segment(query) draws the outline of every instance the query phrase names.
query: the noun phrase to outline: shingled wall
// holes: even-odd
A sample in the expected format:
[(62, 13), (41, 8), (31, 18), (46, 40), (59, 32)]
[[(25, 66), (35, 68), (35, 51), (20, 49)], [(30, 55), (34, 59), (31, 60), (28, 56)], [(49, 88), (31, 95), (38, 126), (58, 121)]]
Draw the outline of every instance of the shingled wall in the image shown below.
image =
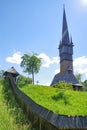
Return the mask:
[(13, 92), (15, 97), (17, 101), (21, 106), (28, 117), (33, 123), (33, 127), (37, 128), (37, 130), (51, 130), (66, 129), (87, 129), (87, 116), (68, 116), (60, 115), (56, 114), (49, 110), (35, 103), (31, 98), (27, 96), (22, 92), (18, 89), (12, 76), (12, 75), (9, 74), (8, 76)]

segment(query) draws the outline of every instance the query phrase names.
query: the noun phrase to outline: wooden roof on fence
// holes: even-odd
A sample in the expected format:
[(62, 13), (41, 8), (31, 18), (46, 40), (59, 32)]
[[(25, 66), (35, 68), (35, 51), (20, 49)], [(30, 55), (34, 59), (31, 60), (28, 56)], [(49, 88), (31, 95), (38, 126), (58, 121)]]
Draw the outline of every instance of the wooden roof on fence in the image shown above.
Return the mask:
[(6, 71), (5, 71), (4, 75), (8, 73), (10, 73), (14, 75), (14, 76), (18, 76), (19, 74), (14, 67), (11, 67), (11, 68)]

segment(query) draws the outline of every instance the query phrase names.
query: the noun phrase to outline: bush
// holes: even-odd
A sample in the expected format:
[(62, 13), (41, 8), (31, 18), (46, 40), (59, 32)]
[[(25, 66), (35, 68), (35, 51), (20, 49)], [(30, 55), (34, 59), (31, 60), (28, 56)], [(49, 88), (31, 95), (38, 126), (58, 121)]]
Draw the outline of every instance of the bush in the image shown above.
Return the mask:
[[(12, 90), (8, 79), (4, 79), (6, 80), (3, 80), (2, 86), (3, 85), (2, 91), (3, 93), (4, 103), (6, 103), (6, 107), (10, 116), (9, 120), (10, 119), (12, 118), (13, 122), (13, 124), (10, 124), (9, 127), (11, 126), (15, 129), (13, 130), (19, 130), (17, 129), (22, 130), (32, 130), (33, 128), (32, 129), (32, 124), (31, 123), (27, 117), (27, 115), (26, 117), (23, 111), (20, 107), (18, 103), (16, 101), (14, 96), (13, 95), (13, 91)], [(18, 129), (15, 128), (16, 126), (17, 128)], [(8, 125), (7, 128), (8, 130)], [(15, 126), (12, 126), (13, 125)]]
[(31, 84), (32, 83), (32, 79), (28, 77), (22, 76), (24, 75), (19, 75), (17, 79), (17, 83), (16, 81), (18, 87), (22, 87), (27, 84)]
[(4, 97), (7, 102), (8, 103), (11, 97), (10, 98), (11, 94), (11, 91), (9, 81), (10, 80), (7, 79), (3, 80), (3, 87), (2, 92), (4, 96)]
[(53, 85), (53, 87), (63, 89), (68, 90), (72, 90), (73, 88), (71, 83), (68, 83), (64, 81), (60, 81), (60, 82)]
[(53, 95), (52, 98), (52, 99), (56, 101), (63, 100), (63, 101), (65, 105), (69, 104), (69, 101), (70, 95), (66, 95), (65, 92), (66, 91), (61, 90), (59, 91), (58, 92), (58, 93)]
[(82, 84), (84, 87), (84, 91), (87, 91), (87, 80), (86, 80), (82, 82)]

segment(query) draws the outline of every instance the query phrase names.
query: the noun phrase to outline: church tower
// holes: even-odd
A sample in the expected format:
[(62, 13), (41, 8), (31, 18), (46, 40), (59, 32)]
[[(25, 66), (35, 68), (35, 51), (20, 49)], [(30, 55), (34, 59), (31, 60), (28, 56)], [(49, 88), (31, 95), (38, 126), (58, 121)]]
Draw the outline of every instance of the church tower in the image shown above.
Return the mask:
[(63, 17), (62, 32), (62, 37), (59, 44), (59, 48), (57, 49), (59, 49), (60, 63), (60, 72), (54, 76), (54, 78), (51, 84), (52, 85), (61, 81), (65, 81), (69, 83), (76, 84), (78, 84), (79, 83), (75, 77), (73, 73), (73, 45), (72, 38), (69, 37), (69, 34), (67, 22), (66, 18), (65, 7), (63, 9)]
[(63, 17), (62, 32), (62, 38), (59, 45), (59, 49), (60, 63), (60, 72), (63, 73), (68, 69), (72, 72), (70, 73), (73, 73), (73, 46), (72, 39), (69, 38), (69, 34), (68, 29), (66, 17), (65, 8), (63, 10)]

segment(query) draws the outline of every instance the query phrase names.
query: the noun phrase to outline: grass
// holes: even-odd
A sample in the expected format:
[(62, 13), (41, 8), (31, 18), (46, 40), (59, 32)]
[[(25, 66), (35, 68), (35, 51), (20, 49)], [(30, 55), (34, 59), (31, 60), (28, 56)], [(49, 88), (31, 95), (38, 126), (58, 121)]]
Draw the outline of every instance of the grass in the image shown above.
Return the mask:
[(86, 115), (87, 117), (87, 92), (78, 91), (68, 90), (63, 90), (56, 88), (44, 86), (40, 86), (28, 85), (23, 86), (25, 87), (20, 88), (21, 90), (22, 91), (28, 95), (30, 97), (37, 103), (46, 108), (54, 112), (54, 113), (66, 115), (77, 116), (84, 116)]
[(24, 114), (23, 111), (19, 106), (15, 100), (15, 99), (11, 90), (9, 87), (9, 84), (8, 83), (4, 81), (4, 83), (0, 78), (0, 130), (32, 130), (32, 127), (30, 122)]

